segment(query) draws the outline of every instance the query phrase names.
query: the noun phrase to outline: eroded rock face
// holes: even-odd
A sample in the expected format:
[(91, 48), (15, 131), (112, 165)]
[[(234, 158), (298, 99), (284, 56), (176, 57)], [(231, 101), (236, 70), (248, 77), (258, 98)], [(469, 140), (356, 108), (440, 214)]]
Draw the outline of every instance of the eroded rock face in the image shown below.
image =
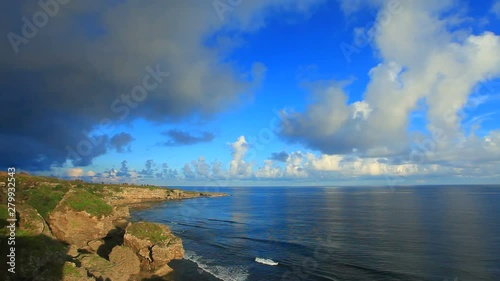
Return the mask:
[(68, 256), (74, 258), (78, 256), (79, 255), (78, 248), (78, 247), (74, 245), (70, 245), (68, 249), (67, 254)]
[(42, 216), (38, 213), (36, 209), (28, 205), (19, 205), (16, 209), (19, 219), (19, 228), (27, 232), (31, 235), (38, 235), (42, 234), (52, 238), (53, 236), (48, 226)]
[(213, 197), (228, 196), (224, 193), (208, 192), (197, 193), (191, 192), (185, 192), (181, 190), (174, 189), (158, 188), (154, 188), (128, 187), (124, 187), (118, 191), (112, 190), (108, 191), (113, 194), (107, 199), (110, 204), (124, 206), (122, 205), (133, 204), (151, 202), (157, 202), (166, 200), (179, 199), (202, 197)]
[(66, 210), (59, 210), (51, 213), (49, 221), (54, 235), (59, 239), (69, 244), (73, 244), (79, 247), (85, 247), (89, 241), (100, 239), (105, 237), (110, 230), (114, 228), (111, 219), (107, 218), (99, 219), (95, 217), (90, 217), (86, 212), (76, 212), (72, 210), (64, 209)]
[(104, 241), (101, 239), (97, 239), (99, 240), (93, 240), (88, 242), (87, 244), (93, 253), (97, 253), (100, 247), (104, 245)]
[(49, 224), (55, 237), (69, 244), (75, 245), (79, 248), (85, 247), (89, 241), (97, 240), (104, 238), (113, 227), (113, 219), (117, 216), (114, 214), (102, 217), (93, 216), (84, 211), (76, 211), (72, 209), (65, 204), (65, 200), (70, 192), (68, 192), (62, 200), (50, 214), (49, 217)]
[(114, 192), (114, 196), (109, 200), (111, 204), (116, 205), (121, 205), (139, 203), (154, 201), (161, 201), (166, 199), (169, 192), (167, 189), (151, 189), (135, 187), (128, 187), (124, 188), (118, 192)]
[(162, 266), (155, 271), (154, 272), (153, 274), (157, 276), (164, 276), (168, 274), (174, 270), (169, 266), (166, 264)]
[(160, 266), (169, 262), (174, 259), (182, 259), (184, 255), (184, 252), (182, 244), (181, 239), (177, 237), (174, 237), (167, 246), (161, 245), (154, 245), (151, 249), (153, 263), (155, 267)]
[(139, 274), (140, 270), (140, 261), (138, 257), (133, 250), (127, 247), (121, 246), (114, 247), (109, 256), (109, 260), (115, 264), (117, 268), (126, 273), (130, 275), (134, 275)]
[(127, 206), (117, 206), (113, 207), (113, 213), (115, 216), (115, 218), (113, 220), (114, 225), (123, 228), (123, 229), (127, 227), (128, 221), (127, 219), (130, 218), (130, 214), (129, 207)]
[(108, 260), (96, 254), (83, 254), (77, 257), (80, 263), (82, 269), (89, 273), (98, 280), (120, 281), (131, 280), (135, 280), (141, 272), (140, 271), (140, 263), (139, 259), (132, 249), (122, 246), (115, 246), (111, 252)]
[(152, 272), (164, 273), (167, 274), (170, 270), (164, 266), (173, 259), (181, 259), (184, 255), (184, 250), (182, 244), (182, 240), (178, 237), (172, 234), (169, 228), (165, 225), (147, 222), (129, 223), (124, 238), (124, 245), (133, 250), (137, 255), (139, 257), (142, 269)]
[(101, 257), (96, 254), (85, 254), (78, 257), (81, 264), (81, 267), (85, 268), (90, 274), (98, 280), (121, 281), (126, 281), (130, 279), (130, 275), (120, 270), (122, 269), (112, 262), (105, 259)]

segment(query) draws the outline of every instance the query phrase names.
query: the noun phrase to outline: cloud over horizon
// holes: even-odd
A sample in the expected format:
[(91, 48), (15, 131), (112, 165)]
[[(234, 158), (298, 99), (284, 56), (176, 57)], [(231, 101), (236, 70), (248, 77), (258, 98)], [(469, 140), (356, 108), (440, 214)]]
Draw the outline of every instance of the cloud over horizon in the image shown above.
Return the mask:
[[(369, 70), (369, 81), (362, 100), (350, 103), (345, 89), (349, 83), (332, 81), (317, 82), (311, 89), (314, 99), (303, 112), (288, 113), (281, 136), (293, 142), (303, 143), (308, 147), (329, 155), (349, 155), (355, 151), (365, 157), (407, 157), (406, 162), (413, 146), (425, 139), (435, 141), (434, 155), (426, 160), (436, 164), (443, 155), (453, 153), (454, 157), (447, 161), (460, 162), (464, 146), (477, 152), (475, 161), (495, 161), (490, 155), (500, 156), (498, 147), (489, 145), (499, 131), (491, 131), (489, 136), (479, 137), (465, 131), (462, 126), (464, 109), (472, 110), (481, 104), (481, 99), (488, 98), (498, 93), (498, 88), (494, 89), (484, 84), (500, 76), (500, 36), (488, 31), (476, 35), (456, 24), (456, 14), (445, 15), (456, 7), (456, 1), (443, 1), (438, 4), (431, 1), (401, 1), (402, 6), (397, 13), (388, 14), (390, 1), (365, 1), (380, 6), (377, 25), (371, 30), (363, 30), (363, 35), (372, 35), (373, 45), (382, 62)], [(413, 113), (421, 108), (423, 103), (427, 124), (424, 132), (408, 132)], [(352, 7), (351, 12), (357, 10)]]
[(7, 36), (0, 43), (0, 85), (5, 106), (0, 112), (0, 167), (14, 166), (21, 170), (96, 180), (118, 181), (127, 179), (138, 182), (226, 180), (241, 181), (309, 181), (404, 177), (410, 179), (435, 178), (495, 178), (500, 164), (500, 110), (500, 27), (498, 23), (500, 1), (480, 2), (447, 0), (443, 1), (329, 0), (300, 1), (284, 0), (235, 1), (227, 10), (219, 10), (210, 2), (197, 0), (141, 2), (127, 0), (114, 3), (102, 2), (60, 4), (44, 24), (38, 24), (35, 15), (50, 13), (37, 2), (23, 1), (9, 2), (1, 12), (0, 32)]
[[(20, 1), (7, 3), (2, 12), (1, 33), (26, 37), (22, 43), (11, 44), (10, 40), (1, 40), (0, 52), (7, 55), (0, 57), (0, 85), (10, 106), (0, 112), (1, 120), (10, 120), (15, 116), (17, 122), (2, 122), (0, 129), (2, 147), (8, 147), (10, 143), (19, 143), (19, 146), (0, 150), (2, 165), (13, 165), (31, 170), (48, 170), (52, 165), (61, 166), (68, 158), (68, 146), (77, 151), (81, 158), (72, 160), (79, 166), (91, 165), (93, 159), (106, 153), (101, 144), (91, 146), (89, 153), (80, 153), (77, 148), (97, 131), (99, 135), (111, 135), (117, 126), (130, 123), (139, 118), (154, 122), (174, 123), (197, 114), (204, 118), (239, 104), (252, 96), (253, 88), (262, 82), (265, 66), (257, 61), (250, 62), (242, 69), (223, 59), (236, 47), (227, 44), (235, 34), (225, 32), (229, 30), (254, 31), (264, 26), (266, 21), (265, 10), (272, 8), (305, 12), (310, 5), (294, 5), (290, 0), (258, 1), (246, 1), (221, 21), (211, 2), (190, 1), (152, 1), (147, 4), (133, 1), (124, 1), (113, 4), (101, 2), (83, 3), (73, 1), (67, 4), (58, 6), (58, 12), (40, 27), (33, 26), (33, 15), (44, 10), (38, 4)], [(215, 43), (207, 44), (206, 37), (215, 36)]]

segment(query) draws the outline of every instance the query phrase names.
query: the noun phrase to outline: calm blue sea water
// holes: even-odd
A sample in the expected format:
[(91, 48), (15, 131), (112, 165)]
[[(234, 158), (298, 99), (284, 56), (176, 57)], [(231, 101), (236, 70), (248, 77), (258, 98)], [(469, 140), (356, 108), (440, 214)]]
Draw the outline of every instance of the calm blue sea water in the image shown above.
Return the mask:
[[(500, 280), (500, 186), (423, 186), (391, 189), (382, 187), (337, 188), (333, 187), (254, 187), (220, 188), (216, 190), (229, 193), (230, 197), (195, 199), (165, 202), (150, 209), (133, 212), (134, 220), (148, 220), (167, 224), (183, 241), (186, 252), (186, 259), (170, 263), (175, 270), (174, 280), (386, 280), (447, 280), (451, 281), (480, 280)], [(204, 187), (184, 189), (207, 191)]]

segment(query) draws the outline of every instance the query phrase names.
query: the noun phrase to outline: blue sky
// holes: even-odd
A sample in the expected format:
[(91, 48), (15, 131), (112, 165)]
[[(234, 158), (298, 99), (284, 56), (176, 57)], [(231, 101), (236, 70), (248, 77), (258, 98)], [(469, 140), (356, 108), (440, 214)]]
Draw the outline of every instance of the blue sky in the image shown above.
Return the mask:
[(236, 185), (318, 185), (472, 183), (498, 183), (500, 161), (500, 1), (435, 1), (384, 0), (242, 1), (232, 6), (224, 0), (208, 1), (121, 1), (93, 4), (48, 0), (42, 5), (25, 1), (11, 3), (2, 12), (1, 32), (6, 35), (1, 45), (2, 98), (11, 105), (2, 112), (0, 164), (38, 174), (83, 179), (91, 181), (148, 183), (166, 185), (200, 185), (205, 184)]

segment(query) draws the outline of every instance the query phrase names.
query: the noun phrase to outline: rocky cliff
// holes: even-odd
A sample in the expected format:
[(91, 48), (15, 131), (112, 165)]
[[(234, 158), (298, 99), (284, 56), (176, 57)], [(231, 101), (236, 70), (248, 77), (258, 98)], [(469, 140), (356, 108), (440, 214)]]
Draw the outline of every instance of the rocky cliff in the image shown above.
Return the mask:
[[(225, 196), (221, 193), (201, 193), (147, 186), (134, 186), (119, 184), (97, 184), (78, 181), (66, 181), (53, 178), (36, 177), (22, 174), (16, 178), (16, 245), (18, 267), (15, 274), (8, 273), (5, 267), (6, 261), (1, 260), (0, 269), (5, 276), (0, 276), (1, 280), (139, 280), (166, 277), (172, 270), (167, 264), (174, 259), (181, 259), (184, 254), (181, 238), (174, 235), (166, 225), (147, 222), (130, 223), (126, 220), (130, 217), (128, 205), (207, 196)], [(6, 227), (7, 218), (11, 218), (6, 204), (1, 204), (0, 209), (0, 243), (6, 244), (9, 234)], [(6, 186), (2, 186), (1, 201), (6, 202)], [(8, 177), (4, 174), (0, 173), (0, 183)], [(2, 252), (3, 259), (8, 255)]]
[(176, 189), (141, 187), (120, 187), (118, 190), (116, 187), (110, 188), (106, 187), (107, 194), (104, 199), (108, 201), (110, 204), (118, 206), (121, 205), (126, 205), (142, 203), (147, 203), (158, 202), (167, 200), (182, 199), (186, 199), (200, 197), (212, 197), (227, 196), (226, 194), (222, 193), (193, 192)]

